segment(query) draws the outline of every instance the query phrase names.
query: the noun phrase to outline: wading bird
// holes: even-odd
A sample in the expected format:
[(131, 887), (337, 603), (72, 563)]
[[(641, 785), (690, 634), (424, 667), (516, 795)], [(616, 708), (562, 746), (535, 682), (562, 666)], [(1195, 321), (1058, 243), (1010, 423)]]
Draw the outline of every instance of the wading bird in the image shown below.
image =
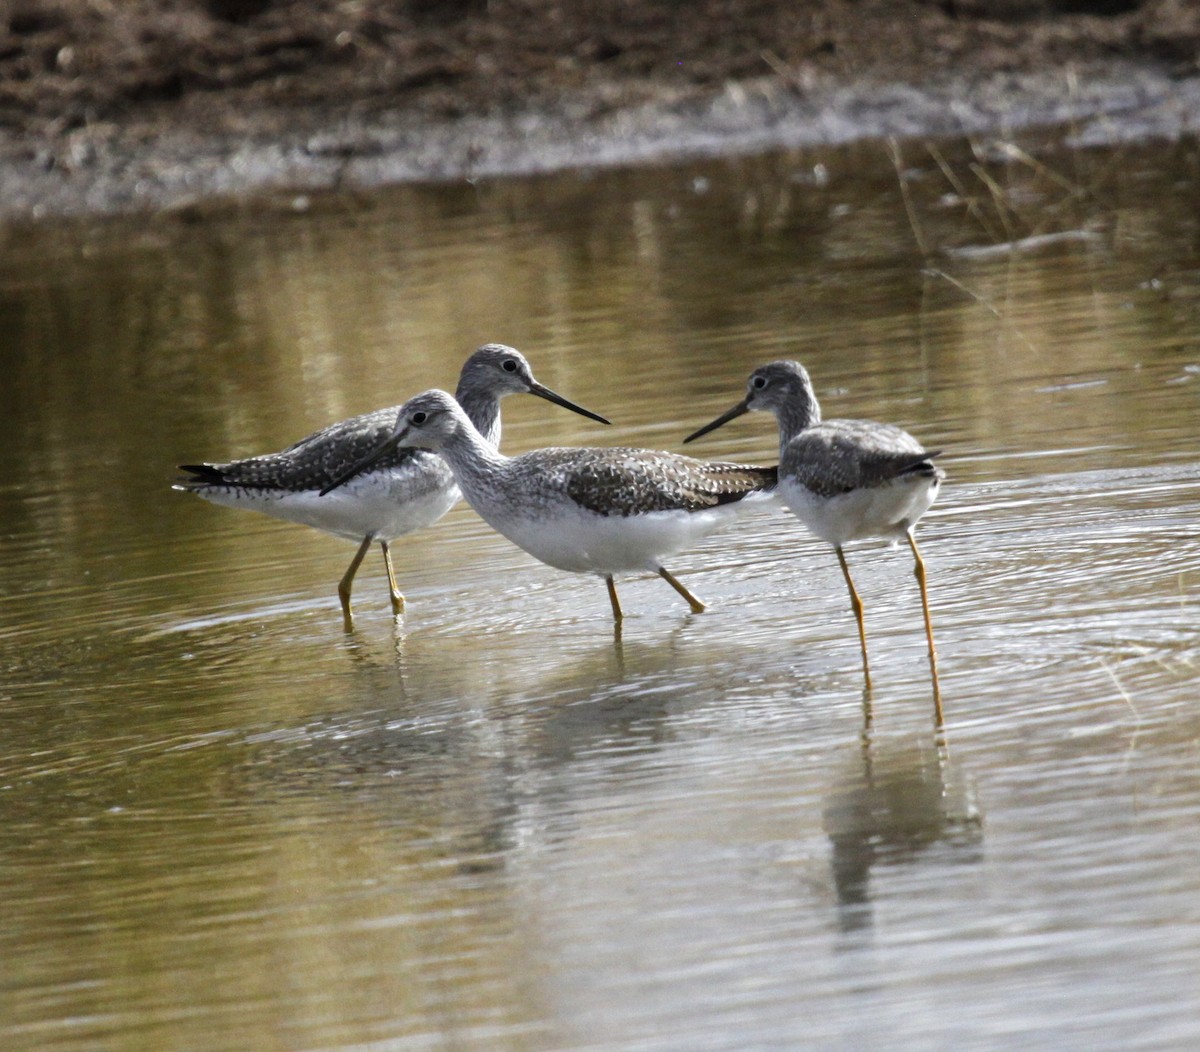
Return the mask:
[[(334, 423), (282, 451), (227, 463), (181, 465), (191, 476), (176, 483), (174, 488), (194, 493), (214, 503), (259, 511), (280, 519), (307, 525), (359, 543), (359, 547), (337, 588), (347, 628), (352, 624), (350, 599), (353, 579), (373, 541), (381, 545), (394, 613), (402, 613), (405, 602), (396, 582), (388, 545), (397, 537), (439, 521), (460, 498), (452, 473), (441, 457), (418, 449), (393, 447), (374, 461), (370, 470), (358, 473), (352, 482), (331, 493), (331, 483), (392, 433), (399, 407), (393, 406)], [(526, 359), (516, 349), (500, 344), (486, 344), (475, 351), (462, 366), (456, 397), (464, 412), (489, 447), (498, 444), (501, 431), (500, 400), (511, 393), (530, 393), (604, 424), (610, 421), (565, 399), (536, 380)]]
[(619, 572), (653, 571), (663, 578), (686, 600), (694, 613), (706, 607), (666, 569), (662, 562), (716, 529), (758, 498), (770, 498), (776, 482), (776, 469), (725, 463), (707, 463), (673, 453), (627, 448), (546, 448), (507, 458), (482, 436), (459, 404), (445, 392), (434, 390), (415, 397), (401, 408), (391, 437), (327, 488), (332, 490), (398, 449), (429, 448), (445, 459), (465, 499), (490, 526), (540, 561), (563, 571), (596, 574), (605, 580), (615, 622), (624, 618), (613, 578)]

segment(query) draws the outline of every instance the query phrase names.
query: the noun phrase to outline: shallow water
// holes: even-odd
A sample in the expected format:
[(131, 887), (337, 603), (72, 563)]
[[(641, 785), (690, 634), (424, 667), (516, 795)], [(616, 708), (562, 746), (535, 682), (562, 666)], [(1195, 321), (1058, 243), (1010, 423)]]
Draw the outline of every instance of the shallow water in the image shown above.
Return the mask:
[[(5, 472), (0, 487), (0, 902), (0, 1045), (7, 1049), (594, 1049), (1192, 1048), (1200, 1041), (1200, 732), (1197, 601), (1200, 584), (1200, 254), (1197, 145), (1083, 151), (1028, 142), (874, 145), (667, 168), (396, 191), (359, 199), (279, 199), (263, 209), (9, 230), (0, 264)], [(615, 639), (602, 584), (541, 567), (489, 531), (466, 508), (394, 547), (409, 613), (393, 622), (377, 554), (359, 571), (354, 633), (344, 633), (334, 588), (354, 548), (329, 537), (170, 491), (175, 463), (275, 450), (322, 424), (452, 382), (466, 353), (488, 339), (522, 347), (543, 382), (615, 420), (607, 429), (526, 397), (505, 402), (505, 449), (608, 442), (668, 448), (739, 398), (751, 367), (782, 355), (806, 361), (828, 414), (890, 419), (940, 450), (949, 482), (917, 532), (929, 567), (947, 727), (936, 736), (919, 606), (907, 551), (863, 542), (848, 553), (867, 609), (876, 688), (865, 698), (853, 623), (834, 555), (780, 510), (749, 517), (672, 566), (712, 610), (695, 617), (659, 579), (623, 583), (627, 622)], [(754, 414), (688, 448), (702, 456), (771, 460), (772, 421)]]

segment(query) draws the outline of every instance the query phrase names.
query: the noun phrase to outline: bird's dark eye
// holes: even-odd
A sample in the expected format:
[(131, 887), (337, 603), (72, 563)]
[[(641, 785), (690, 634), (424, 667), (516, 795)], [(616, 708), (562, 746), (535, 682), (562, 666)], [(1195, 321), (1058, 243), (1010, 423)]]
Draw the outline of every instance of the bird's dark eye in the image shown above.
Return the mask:
[(767, 384), (766, 378), (761, 376), (755, 376), (752, 380), (752, 386), (756, 389), (763, 389)]
[(410, 419), (411, 423), (417, 425), (421, 425), (425, 423), (427, 419), (427, 413), (420, 411), (413, 414)]
[(502, 364), (502, 369), (507, 372), (512, 373), (518, 370), (517, 364), (515, 360), (511, 359), (505, 359)]

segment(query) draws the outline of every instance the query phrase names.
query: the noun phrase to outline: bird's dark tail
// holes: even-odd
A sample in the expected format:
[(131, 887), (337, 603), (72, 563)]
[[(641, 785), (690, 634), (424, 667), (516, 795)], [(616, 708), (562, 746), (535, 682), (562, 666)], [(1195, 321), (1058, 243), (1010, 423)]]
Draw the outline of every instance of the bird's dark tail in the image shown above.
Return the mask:
[(190, 473), (187, 477), (178, 480), (182, 485), (195, 484), (226, 484), (230, 482), (225, 473), (222, 466), (211, 464), (187, 464), (179, 466), (179, 470)]
[(720, 480), (721, 486), (713, 495), (713, 504), (722, 505), (739, 501), (752, 494), (773, 492), (778, 486), (778, 466), (751, 466), (735, 464), (709, 464), (709, 469), (711, 476)]

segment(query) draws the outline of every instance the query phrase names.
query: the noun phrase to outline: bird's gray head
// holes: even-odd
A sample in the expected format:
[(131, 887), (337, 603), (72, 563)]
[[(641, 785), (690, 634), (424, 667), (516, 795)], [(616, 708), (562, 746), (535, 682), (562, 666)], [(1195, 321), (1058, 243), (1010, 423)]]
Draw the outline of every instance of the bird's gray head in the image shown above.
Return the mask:
[(770, 411), (778, 415), (788, 407), (807, 402), (816, 403), (809, 374), (799, 362), (788, 360), (779, 360), (761, 366), (753, 371), (748, 380), (745, 404), (747, 411)]
[(458, 392), (460, 402), (470, 407), (480, 399), (502, 398), (511, 393), (529, 393), (601, 423), (610, 423), (606, 418), (568, 400), (536, 380), (529, 364), (523, 355), (512, 347), (495, 342), (480, 346), (468, 359), (461, 370)]
[(456, 400), (444, 391), (433, 389), (416, 396), (405, 403), (399, 411), (392, 437), (388, 442), (392, 447), (439, 450), (468, 421)]
[(748, 377), (746, 397), (716, 419), (689, 435), (683, 442), (689, 442), (750, 411), (769, 411), (774, 413), (780, 422), (781, 433), (789, 434), (820, 421), (820, 411), (807, 372), (799, 362), (780, 360), (759, 367)]
[(526, 393), (537, 385), (529, 363), (519, 351), (509, 346), (497, 343), (490, 343), (482, 346), (472, 353), (462, 367), (460, 378), (460, 389), (485, 390), (500, 396), (512, 393)]

